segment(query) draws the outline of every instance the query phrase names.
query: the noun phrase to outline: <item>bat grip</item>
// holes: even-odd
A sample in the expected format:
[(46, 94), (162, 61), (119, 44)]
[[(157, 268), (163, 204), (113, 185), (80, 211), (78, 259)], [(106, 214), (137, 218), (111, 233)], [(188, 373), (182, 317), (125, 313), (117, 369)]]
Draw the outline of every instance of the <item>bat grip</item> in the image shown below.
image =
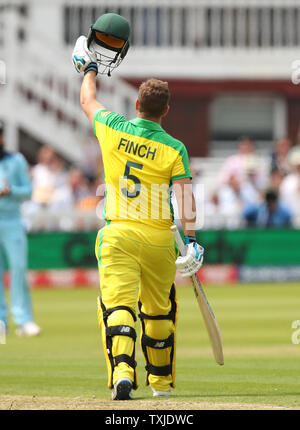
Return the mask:
[(171, 226), (171, 231), (172, 231), (176, 242), (179, 249), (181, 255), (184, 256), (186, 255), (186, 247), (182, 238), (176, 225), (172, 225), (174, 226)]

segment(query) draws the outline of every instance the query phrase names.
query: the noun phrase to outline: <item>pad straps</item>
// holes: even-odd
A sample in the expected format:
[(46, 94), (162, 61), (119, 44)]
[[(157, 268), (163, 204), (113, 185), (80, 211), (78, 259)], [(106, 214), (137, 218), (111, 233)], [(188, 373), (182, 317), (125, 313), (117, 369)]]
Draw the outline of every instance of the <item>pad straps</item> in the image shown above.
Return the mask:
[[(125, 310), (130, 313), (134, 321), (136, 321), (136, 316), (133, 310), (126, 306), (119, 306), (112, 308), (106, 309), (106, 308), (100, 297), (100, 301), (106, 333), (106, 344), (108, 357), (110, 362), (112, 371), (111, 374), (111, 387), (113, 384), (113, 373), (115, 366), (122, 362), (126, 362), (128, 365), (134, 369), (134, 375), (133, 388), (137, 389), (136, 373), (135, 369), (137, 365), (135, 358), (135, 352), (136, 332), (134, 328), (128, 325), (122, 325), (108, 326), (107, 320), (109, 316), (114, 312), (118, 310)], [(112, 338), (115, 336), (127, 336), (133, 339), (134, 345), (132, 356), (125, 354), (120, 354), (116, 356), (112, 356)]]
[[(172, 376), (172, 366), (174, 355), (174, 336), (173, 332), (167, 339), (156, 339), (152, 338), (145, 333), (145, 326), (144, 319), (155, 320), (171, 320), (175, 325), (176, 318), (177, 306), (175, 298), (175, 285), (173, 284), (170, 291), (171, 311), (166, 315), (148, 315), (141, 311), (142, 307), (142, 303), (140, 301), (138, 302), (139, 310), (139, 317), (141, 321), (142, 329), (143, 335), (142, 333), (141, 343), (142, 349), (145, 357), (146, 363), (145, 368), (147, 372), (146, 381), (147, 386), (149, 383), (149, 374), (160, 376), (168, 376), (170, 373)], [(171, 347), (170, 358), (170, 364), (163, 366), (156, 366), (150, 363), (147, 350), (147, 347), (158, 349), (163, 349)]]

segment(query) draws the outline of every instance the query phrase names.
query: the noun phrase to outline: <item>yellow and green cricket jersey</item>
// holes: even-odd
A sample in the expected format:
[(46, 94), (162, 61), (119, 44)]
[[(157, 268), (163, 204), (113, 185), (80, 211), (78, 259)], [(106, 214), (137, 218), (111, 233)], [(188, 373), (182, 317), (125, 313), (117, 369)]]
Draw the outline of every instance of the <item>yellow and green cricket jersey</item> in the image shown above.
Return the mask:
[(105, 208), (105, 220), (110, 221), (138, 221), (151, 226), (163, 229), (169, 228), (173, 221), (170, 187), (173, 181), (182, 178), (191, 177), (188, 155), (183, 143), (166, 133), (158, 123), (139, 118), (128, 121), (122, 115), (102, 109), (94, 114), (94, 132), (101, 146), (106, 187)]

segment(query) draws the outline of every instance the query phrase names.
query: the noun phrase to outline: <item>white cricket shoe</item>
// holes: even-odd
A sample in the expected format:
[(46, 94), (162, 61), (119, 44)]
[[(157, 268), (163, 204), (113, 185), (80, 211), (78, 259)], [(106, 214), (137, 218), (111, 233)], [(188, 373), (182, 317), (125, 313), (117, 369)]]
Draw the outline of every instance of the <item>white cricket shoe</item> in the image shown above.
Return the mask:
[(30, 321), (17, 328), (15, 332), (17, 336), (31, 337), (39, 335), (41, 333), (41, 329), (35, 322), (31, 321)]
[(151, 388), (153, 392), (153, 397), (166, 397), (170, 395), (171, 391), (170, 389), (167, 391), (163, 391), (157, 390), (151, 386)]

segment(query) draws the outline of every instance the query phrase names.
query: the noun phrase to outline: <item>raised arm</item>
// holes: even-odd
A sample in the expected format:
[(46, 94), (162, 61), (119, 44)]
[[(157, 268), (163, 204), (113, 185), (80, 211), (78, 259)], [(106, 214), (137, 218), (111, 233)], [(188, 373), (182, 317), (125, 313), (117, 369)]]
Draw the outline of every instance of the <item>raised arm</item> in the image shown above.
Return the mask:
[(93, 127), (93, 121), (94, 115), (99, 109), (103, 109), (104, 107), (100, 102), (96, 100), (96, 72), (90, 69), (84, 76), (81, 87), (80, 98), (81, 107), (87, 116)]
[(96, 100), (96, 78), (98, 71), (97, 59), (95, 53), (88, 49), (87, 44), (87, 38), (84, 36), (80, 36), (77, 40), (74, 48), (72, 56), (72, 60), (76, 70), (80, 73), (84, 73), (84, 75), (81, 87), (80, 98), (80, 102), (83, 110), (87, 116), (93, 127), (93, 121), (94, 115), (97, 110), (105, 108), (102, 104)]

